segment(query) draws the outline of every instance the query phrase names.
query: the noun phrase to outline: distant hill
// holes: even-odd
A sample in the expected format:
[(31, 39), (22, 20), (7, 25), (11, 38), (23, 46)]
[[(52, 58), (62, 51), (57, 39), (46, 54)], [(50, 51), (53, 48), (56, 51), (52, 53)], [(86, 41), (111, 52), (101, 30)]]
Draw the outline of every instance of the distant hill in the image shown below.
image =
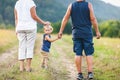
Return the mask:
[[(92, 3), (94, 8), (95, 14), (97, 17), (98, 18), (103, 20), (114, 19), (119, 19), (120, 21), (120, 7), (117, 7), (112, 5), (108, 3), (106, 3), (100, 0), (85, 0)], [(77, 1), (75, 0), (55, 0), (63, 4), (65, 6), (63, 7), (67, 7), (71, 2)]]
[[(61, 21), (61, 20), (63, 17), (66, 11), (68, 4), (75, 1), (76, 0), (34, 0), (37, 6), (37, 13), (40, 17), (41, 18), (44, 20), (48, 20), (52, 22), (56, 22)], [(96, 15), (98, 19), (104, 20), (113, 19), (119, 19), (120, 21), (120, 7), (116, 7), (112, 5), (111, 5), (99, 0), (87, 0), (89, 1), (93, 4), (95, 12), (95, 16)], [(14, 24), (14, 15), (13, 10), (14, 12), (14, 7), (16, 0), (3, 0), (0, 2), (0, 6), (3, 6), (0, 9), (0, 25), (1, 23), (10, 24)]]
[(54, 22), (56, 22), (62, 19), (65, 12), (65, 8), (67, 7), (62, 6), (62, 4), (55, 0), (34, 0), (37, 6), (37, 13), (42, 19), (47, 20)]
[(95, 12), (95, 13), (97, 17), (98, 18), (107, 20), (106, 19), (108, 20), (109, 19), (119, 19), (120, 21), (120, 7), (117, 7), (112, 5), (99, 0), (89, 0), (93, 5)]

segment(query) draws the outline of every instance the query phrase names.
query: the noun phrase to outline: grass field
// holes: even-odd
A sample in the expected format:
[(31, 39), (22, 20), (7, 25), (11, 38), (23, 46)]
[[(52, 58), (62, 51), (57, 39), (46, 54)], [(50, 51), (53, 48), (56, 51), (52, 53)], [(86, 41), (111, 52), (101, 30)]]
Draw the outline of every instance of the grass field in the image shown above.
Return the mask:
[(6, 50), (14, 46), (17, 42), (16, 35), (14, 31), (6, 30), (0, 30), (0, 54)]
[[(102, 38), (98, 40), (95, 38), (94, 39), (94, 45), (95, 49), (94, 58), (94, 66), (95, 80), (119, 80), (120, 76), (119, 77), (120, 73), (120, 62), (119, 64), (120, 60), (120, 40), (119, 38), (113, 39), (115, 38)], [(66, 42), (69, 42), (67, 43), (72, 44), (71, 37), (66, 35), (63, 40)], [(68, 55), (72, 57), (73, 56), (72, 54)]]
[[(41, 38), (43, 37), (39, 34), (38, 34), (35, 47), (35, 54), (32, 63), (32, 67), (33, 71), (30, 73), (26, 72), (22, 72), (24, 73), (19, 72), (18, 62), (10, 62), (12, 63), (10, 64), (15, 63), (14, 65), (10, 67), (6, 66), (7, 65), (3, 63), (2, 67), (1, 65), (0, 68), (0, 80), (75, 80), (71, 78), (77, 73), (69, 67), (71, 67), (71, 66), (75, 69), (74, 65), (73, 67), (74, 59), (74, 54), (72, 51), (72, 41), (71, 36), (67, 35), (64, 35), (62, 39), (57, 41), (53, 43), (52, 44), (50, 57), (49, 68), (46, 70), (41, 68), (41, 60), (42, 56), (41, 56), (39, 51), (41, 43)], [(94, 69), (95, 79), (93, 80), (119, 80), (120, 78), (120, 40), (119, 38), (113, 39), (115, 38), (102, 38), (98, 40), (95, 37), (94, 39), (94, 45), (95, 49), (94, 58)], [(16, 38), (13, 31), (7, 31), (3, 34), (9, 34), (8, 38), (9, 37), (13, 39), (9, 39), (7, 43), (7, 40), (4, 45), (0, 46), (4, 48), (6, 44), (13, 43), (16, 41)], [(83, 73), (86, 77), (86, 63), (84, 60), (83, 67)], [(1, 40), (4, 39), (0, 37), (0, 43), (6, 40)], [(0, 31), (0, 35), (2, 33), (4, 32)], [(58, 35), (53, 35), (53, 37), (57, 36)], [(9, 60), (6, 62), (10, 63)], [(6, 38), (6, 37), (2, 35), (2, 36)], [(14, 35), (13, 37), (10, 35)], [(16, 55), (15, 55), (16, 57), (18, 56)]]

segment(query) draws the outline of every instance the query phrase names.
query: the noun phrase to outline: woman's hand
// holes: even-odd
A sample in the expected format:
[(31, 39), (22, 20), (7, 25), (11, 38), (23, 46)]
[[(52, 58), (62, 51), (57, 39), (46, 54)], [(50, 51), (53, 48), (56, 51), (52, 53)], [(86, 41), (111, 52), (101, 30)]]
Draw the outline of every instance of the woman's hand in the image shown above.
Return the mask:
[(52, 24), (48, 21), (47, 21), (43, 24), (46, 25), (50, 25)]

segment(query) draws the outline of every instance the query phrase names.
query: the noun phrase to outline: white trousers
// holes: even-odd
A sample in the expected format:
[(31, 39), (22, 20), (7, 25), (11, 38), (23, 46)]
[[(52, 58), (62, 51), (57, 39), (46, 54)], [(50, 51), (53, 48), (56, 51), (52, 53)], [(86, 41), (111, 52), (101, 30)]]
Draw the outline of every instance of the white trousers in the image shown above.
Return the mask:
[(23, 60), (27, 58), (33, 58), (33, 54), (35, 41), (36, 37), (36, 30), (20, 30), (22, 31), (18, 31), (17, 35), (19, 42), (18, 56), (19, 61), (20, 60)]

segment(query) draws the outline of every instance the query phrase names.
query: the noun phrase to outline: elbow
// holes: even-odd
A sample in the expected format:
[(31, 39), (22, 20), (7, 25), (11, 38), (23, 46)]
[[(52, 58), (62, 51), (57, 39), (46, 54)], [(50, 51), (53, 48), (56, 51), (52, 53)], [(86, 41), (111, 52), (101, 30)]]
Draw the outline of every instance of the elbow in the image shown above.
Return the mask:
[(95, 17), (90, 19), (92, 20), (91, 21), (93, 25), (97, 25), (97, 21)]
[(90, 19), (92, 22), (96, 20), (96, 18), (94, 17)]
[(35, 20), (37, 20), (37, 15), (32, 15), (32, 18)]
[(53, 40), (48, 40), (49, 42), (53, 42)]
[(67, 23), (68, 21), (68, 19), (64, 18), (62, 21), (62, 23)]
[(50, 40), (50, 42), (54, 42), (56, 40)]
[(50, 42), (55, 42), (51, 40)]
[(65, 16), (64, 17), (62, 21), (65, 22), (67, 22), (69, 19), (69, 17)]

